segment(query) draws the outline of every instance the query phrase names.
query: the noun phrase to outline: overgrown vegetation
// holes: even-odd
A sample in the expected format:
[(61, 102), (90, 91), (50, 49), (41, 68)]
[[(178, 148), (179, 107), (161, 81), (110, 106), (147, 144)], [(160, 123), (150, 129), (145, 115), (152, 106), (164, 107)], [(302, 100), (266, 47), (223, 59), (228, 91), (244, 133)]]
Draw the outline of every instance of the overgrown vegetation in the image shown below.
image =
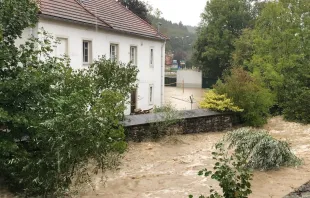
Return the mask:
[(242, 29), (249, 27), (252, 22), (253, 18), (251, 3), (251, 0), (212, 0), (208, 1), (204, 11), (201, 16), (202, 20), (198, 30), (198, 38), (196, 41), (194, 49), (195, 49), (194, 56), (197, 66), (199, 66), (204, 73), (204, 76), (212, 78), (219, 78), (225, 69), (229, 68), (232, 53), (235, 49), (233, 43), (242, 33)]
[(214, 87), (216, 91), (220, 94), (225, 94), (229, 98), (231, 98), (234, 104), (244, 110), (240, 115), (241, 121), (248, 125), (253, 126), (260, 126), (266, 123), (269, 114), (269, 110), (273, 103), (273, 96), (270, 91), (266, 88), (259, 78), (254, 76), (250, 73), (246, 71), (239, 67), (235, 67), (230, 70), (230, 74), (225, 74), (222, 81), (218, 81)]
[[(218, 181), (219, 185), (222, 189), (222, 192), (218, 192), (211, 186), (209, 191), (210, 195), (206, 196), (202, 195), (198, 198), (247, 198), (251, 193), (251, 181), (253, 176), (252, 169), (265, 170), (277, 169), (283, 166), (295, 166), (299, 165), (303, 162), (291, 152), (289, 144), (285, 141), (278, 140), (269, 135), (267, 131), (258, 129), (246, 128), (241, 128), (227, 133), (220, 142), (215, 145), (216, 151), (212, 153), (215, 164), (212, 171), (206, 169), (199, 171), (198, 175), (209, 177)], [(189, 197), (194, 198), (191, 194)]]
[(154, 112), (154, 114), (155, 112), (157, 117), (154, 121), (153, 119), (151, 125), (150, 123), (150, 128), (148, 138), (156, 140), (162, 138), (162, 137), (174, 135), (182, 133), (181, 128), (176, 126), (176, 125), (180, 125), (182, 121), (181, 114), (181, 113), (174, 108), (171, 104), (170, 104), (160, 107), (155, 107)]
[(234, 149), (235, 153), (236, 153), (244, 157), (249, 167), (254, 169), (265, 170), (276, 169), (282, 166), (295, 166), (301, 164), (301, 160), (297, 157), (291, 152), (289, 144), (285, 141), (278, 140), (272, 137), (267, 131), (258, 129), (246, 128), (241, 128), (234, 131), (228, 133), (224, 136), (223, 143), (227, 144), (229, 149)]
[[(207, 5), (202, 16), (202, 22), (198, 32), (198, 39), (195, 46), (195, 59), (200, 65), (206, 76), (217, 76), (226, 82), (229, 75), (235, 75), (235, 73), (228, 74), (227, 69), (231, 69), (231, 67), (242, 67), (254, 81), (246, 81), (246, 84), (250, 83), (252, 87), (263, 87), (260, 94), (253, 94), (251, 89), (248, 96), (241, 92), (239, 86), (230, 87), (238, 90), (216, 88), (220, 94), (225, 94), (232, 99), (235, 104), (245, 110), (242, 114), (245, 122), (250, 125), (255, 126), (260, 126), (265, 122), (268, 109), (275, 114), (283, 114), (286, 119), (306, 123), (310, 122), (309, 102), (310, 84), (310, 71), (309, 67), (310, 61), (310, 17), (309, 13), (310, 7), (310, 0), (285, 0), (271, 1), (265, 0), (261, 1), (249, 0), (211, 0)], [(268, 92), (273, 94), (273, 99), (272, 101), (267, 93)]]
[[(310, 17), (309, 13), (310, 5), (310, 1), (306, 0), (279, 0), (265, 3), (263, 10), (256, 20), (255, 26), (251, 32), (253, 42), (251, 46), (254, 52), (250, 58), (247, 67), (254, 75), (259, 75), (267, 87), (275, 94), (276, 98), (275, 104), (287, 119), (309, 123), (310, 121), (309, 103), (310, 71), (309, 67), (310, 59), (309, 35), (310, 31)], [(240, 42), (244, 42), (242, 37)]]
[[(208, 177), (210, 176), (212, 180), (213, 179), (218, 181), (219, 185), (222, 189), (222, 193), (217, 191), (211, 186), (209, 191), (211, 195), (207, 196), (202, 195), (198, 198), (246, 198), (252, 193), (251, 189), (251, 185), (250, 181), (252, 180), (253, 175), (251, 170), (248, 166), (246, 161), (243, 157), (241, 153), (236, 152), (231, 154), (228, 153), (223, 143), (219, 143), (215, 145), (216, 151), (212, 153), (213, 158), (216, 162), (212, 170), (208, 170), (206, 169), (199, 171), (198, 175)], [(192, 194), (188, 198), (193, 198)]]
[(221, 95), (216, 93), (214, 90), (211, 90), (206, 92), (203, 99), (200, 103), (200, 108), (204, 108), (216, 111), (223, 112), (241, 112), (244, 111), (235, 105), (234, 104), (231, 99), (227, 98), (228, 97), (224, 94)]
[[(119, 121), (123, 115), (126, 98), (134, 87), (138, 70), (130, 64), (126, 65), (107, 60), (103, 57), (96, 61), (88, 69), (80, 70), (73, 70), (69, 65), (69, 59), (51, 57), (53, 45), (53, 38), (43, 31), (38, 38), (32, 38), (19, 47), (15, 47), (15, 39), (21, 36), (22, 31), (27, 27), (36, 23), (38, 10), (33, 0), (0, 1), (1, 24), (3, 37), (0, 43), (1, 58), (0, 67), (0, 175), (12, 192), (18, 193), (26, 197), (62, 197), (64, 193), (69, 192), (72, 185), (90, 181), (89, 170), (93, 173), (104, 172), (108, 169), (116, 167), (119, 158), (126, 148), (123, 128)], [(92, 164), (93, 170), (89, 169), (88, 164)]]

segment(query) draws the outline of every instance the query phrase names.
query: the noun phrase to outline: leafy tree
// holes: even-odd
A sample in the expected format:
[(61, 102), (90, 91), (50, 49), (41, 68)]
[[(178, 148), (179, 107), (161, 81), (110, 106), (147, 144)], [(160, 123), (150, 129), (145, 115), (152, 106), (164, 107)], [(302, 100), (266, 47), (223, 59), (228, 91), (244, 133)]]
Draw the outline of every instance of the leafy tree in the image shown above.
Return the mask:
[(260, 78), (255, 76), (239, 67), (235, 67), (230, 70), (230, 73), (225, 74), (223, 78), (223, 82), (219, 80), (214, 87), (217, 93), (227, 95), (228, 98), (232, 98), (233, 104), (244, 110), (240, 115), (241, 121), (251, 126), (260, 126), (266, 123), (269, 113), (269, 109), (273, 104), (273, 96), (269, 89), (265, 88), (263, 83)]
[(235, 50), (232, 54), (232, 65), (235, 66), (241, 66), (248, 71), (250, 71), (249, 66), (250, 68), (250, 62), (254, 53), (254, 44), (253, 37), (254, 37), (252, 29), (247, 28), (243, 30), (242, 34), (239, 39), (235, 40), (234, 44), (235, 48)]
[(148, 10), (148, 5), (142, 1), (138, 0), (119, 0), (119, 2), (130, 10), (142, 19), (149, 23), (150, 23), (149, 19), (148, 18), (149, 8)]
[(263, 80), (265, 84), (276, 96), (276, 105), (283, 109), (284, 117), (294, 120), (298, 120), (304, 122), (310, 122), (309, 105), (308, 99), (310, 83), (310, 71), (309, 67), (310, 59), (309, 35), (310, 31), (310, 17), (309, 12), (310, 6), (310, 2), (306, 0), (281, 0), (279, 1), (267, 2), (265, 3), (260, 15), (257, 19), (253, 30), (244, 31), (244, 33), (236, 43), (236, 50), (234, 54), (234, 62), (242, 66), (251, 72), (256, 76), (260, 76)]
[(221, 77), (223, 71), (231, 65), (230, 61), (232, 53), (235, 49), (233, 43), (241, 35), (244, 28), (249, 27), (252, 21), (253, 17), (251, 13), (251, 3), (247, 0), (212, 0), (208, 1), (204, 11), (201, 16), (202, 20), (199, 28), (198, 29), (198, 38), (195, 45), (195, 49), (194, 58), (204, 72), (205, 76), (214, 78)]
[[(198, 175), (207, 177), (211, 176), (211, 179), (217, 180), (219, 182), (219, 186), (222, 188), (223, 196), (218, 192), (211, 186), (210, 191), (209, 189), (210, 195), (208, 196), (204, 196), (202, 195), (198, 198), (246, 198), (252, 193), (251, 189), (251, 185), (250, 181), (252, 180), (253, 175), (251, 170), (248, 166), (245, 158), (240, 153), (236, 152), (232, 154), (229, 154), (226, 149), (224, 144), (221, 142), (215, 145), (216, 151), (212, 153), (213, 158), (216, 162), (212, 170), (208, 170), (206, 169), (199, 171)], [(188, 198), (193, 198), (192, 194)]]
[(119, 157), (127, 149), (124, 140), (124, 130), (119, 121), (122, 117), (125, 107), (124, 102), (131, 91), (135, 86), (137, 70), (134, 66), (121, 64), (102, 58), (95, 62), (86, 70), (73, 70), (69, 65), (69, 61), (66, 57), (62, 58), (51, 57), (53, 45), (53, 38), (43, 31), (38, 38), (32, 38), (19, 47), (15, 47), (15, 39), (21, 36), (22, 31), (27, 27), (36, 23), (38, 10), (34, 1), (29, 0), (0, 1), (1, 24), (3, 28), (3, 38), (0, 43), (1, 58), (0, 73), (0, 176), (4, 178), (6, 183), (11, 190), (30, 197), (39, 196), (45, 197), (50, 196), (61, 196), (70, 189), (73, 184), (90, 181), (88, 165), (92, 163), (95, 174), (117, 166)]

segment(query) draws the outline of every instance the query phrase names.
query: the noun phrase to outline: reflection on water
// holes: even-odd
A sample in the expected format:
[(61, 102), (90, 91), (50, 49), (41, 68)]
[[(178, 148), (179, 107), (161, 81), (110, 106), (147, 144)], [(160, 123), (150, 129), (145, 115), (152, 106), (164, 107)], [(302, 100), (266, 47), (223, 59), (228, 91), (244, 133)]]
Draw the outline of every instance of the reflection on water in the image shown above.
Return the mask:
[[(165, 87), (165, 103), (168, 104), (172, 104), (176, 109), (181, 110), (185, 110), (196, 109), (198, 108), (198, 104), (201, 100), (205, 91), (207, 91), (205, 89), (197, 88), (184, 88), (184, 93), (182, 88), (172, 87)], [(193, 96), (194, 100), (192, 106), (191, 103), (190, 96)]]

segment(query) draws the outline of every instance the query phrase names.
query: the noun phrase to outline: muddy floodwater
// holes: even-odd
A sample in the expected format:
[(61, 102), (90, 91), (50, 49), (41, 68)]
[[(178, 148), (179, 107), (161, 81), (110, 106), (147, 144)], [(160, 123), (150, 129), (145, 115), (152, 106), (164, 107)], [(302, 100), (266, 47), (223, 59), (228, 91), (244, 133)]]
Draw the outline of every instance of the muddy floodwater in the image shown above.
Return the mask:
[[(222, 137), (224, 133), (216, 132), (212, 133), (177, 136), (170, 137), (157, 142), (129, 143), (129, 147), (122, 161), (122, 165), (118, 171), (108, 174), (108, 177), (103, 183), (99, 175), (93, 178), (95, 185), (95, 192), (89, 186), (76, 197), (91, 198), (170, 198), (186, 198), (190, 194), (196, 195), (197, 198), (200, 194), (207, 194), (211, 185), (218, 190), (218, 184), (211, 179), (197, 176), (197, 172), (204, 168), (211, 168), (214, 163), (211, 157), (211, 153), (213, 149), (213, 145)], [(268, 124), (263, 127), (269, 130), (274, 137), (290, 142), (294, 153), (305, 161), (301, 167), (282, 168), (278, 170), (265, 172), (255, 171), (252, 183), (252, 188), (253, 192), (249, 198), (281, 198), (300, 186), (310, 180), (310, 125), (304, 125), (283, 121), (282, 117), (275, 117), (270, 119)], [(0, 197), (12, 197), (4, 193), (0, 192)]]
[[(201, 101), (206, 90), (205, 89), (195, 88), (184, 88), (184, 91), (182, 88), (172, 87), (165, 87), (165, 102), (166, 104), (170, 104), (179, 110), (184, 110), (197, 109), (198, 107), (198, 103)], [(191, 104), (190, 96), (194, 97)]]
[[(198, 195), (208, 193), (210, 186), (218, 186), (212, 179), (197, 176), (197, 173), (200, 169), (212, 167), (213, 162), (211, 156), (214, 143), (222, 137), (223, 133), (207, 133), (205, 134), (189, 135), (177, 136), (164, 139), (159, 142), (129, 143), (129, 148), (123, 160), (123, 163), (119, 171), (110, 174), (109, 177), (105, 183), (98, 182), (100, 178), (97, 178), (96, 191), (83, 193), (78, 197), (91, 198), (96, 197), (119, 198), (186, 198), (189, 194)], [(253, 192), (250, 198), (279, 198), (284, 196), (306, 182), (310, 180), (310, 125), (304, 125), (293, 123), (283, 121), (281, 117), (276, 117), (269, 120), (268, 124), (264, 126), (274, 137), (290, 142), (294, 153), (305, 161), (301, 167), (282, 168), (278, 170), (265, 172), (255, 171), (252, 183), (252, 188)]]

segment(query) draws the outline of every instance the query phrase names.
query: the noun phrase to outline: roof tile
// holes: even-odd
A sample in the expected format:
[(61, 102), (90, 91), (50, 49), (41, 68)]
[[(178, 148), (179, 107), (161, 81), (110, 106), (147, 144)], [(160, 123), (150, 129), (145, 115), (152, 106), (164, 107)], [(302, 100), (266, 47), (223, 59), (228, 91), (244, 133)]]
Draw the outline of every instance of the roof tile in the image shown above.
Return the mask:
[(166, 37), (158, 33), (156, 29), (115, 0), (48, 0), (38, 0), (40, 8), (41, 15), (49, 16), (80, 22), (99, 26), (105, 28), (134, 34), (147, 37), (161, 39), (166, 39)]

